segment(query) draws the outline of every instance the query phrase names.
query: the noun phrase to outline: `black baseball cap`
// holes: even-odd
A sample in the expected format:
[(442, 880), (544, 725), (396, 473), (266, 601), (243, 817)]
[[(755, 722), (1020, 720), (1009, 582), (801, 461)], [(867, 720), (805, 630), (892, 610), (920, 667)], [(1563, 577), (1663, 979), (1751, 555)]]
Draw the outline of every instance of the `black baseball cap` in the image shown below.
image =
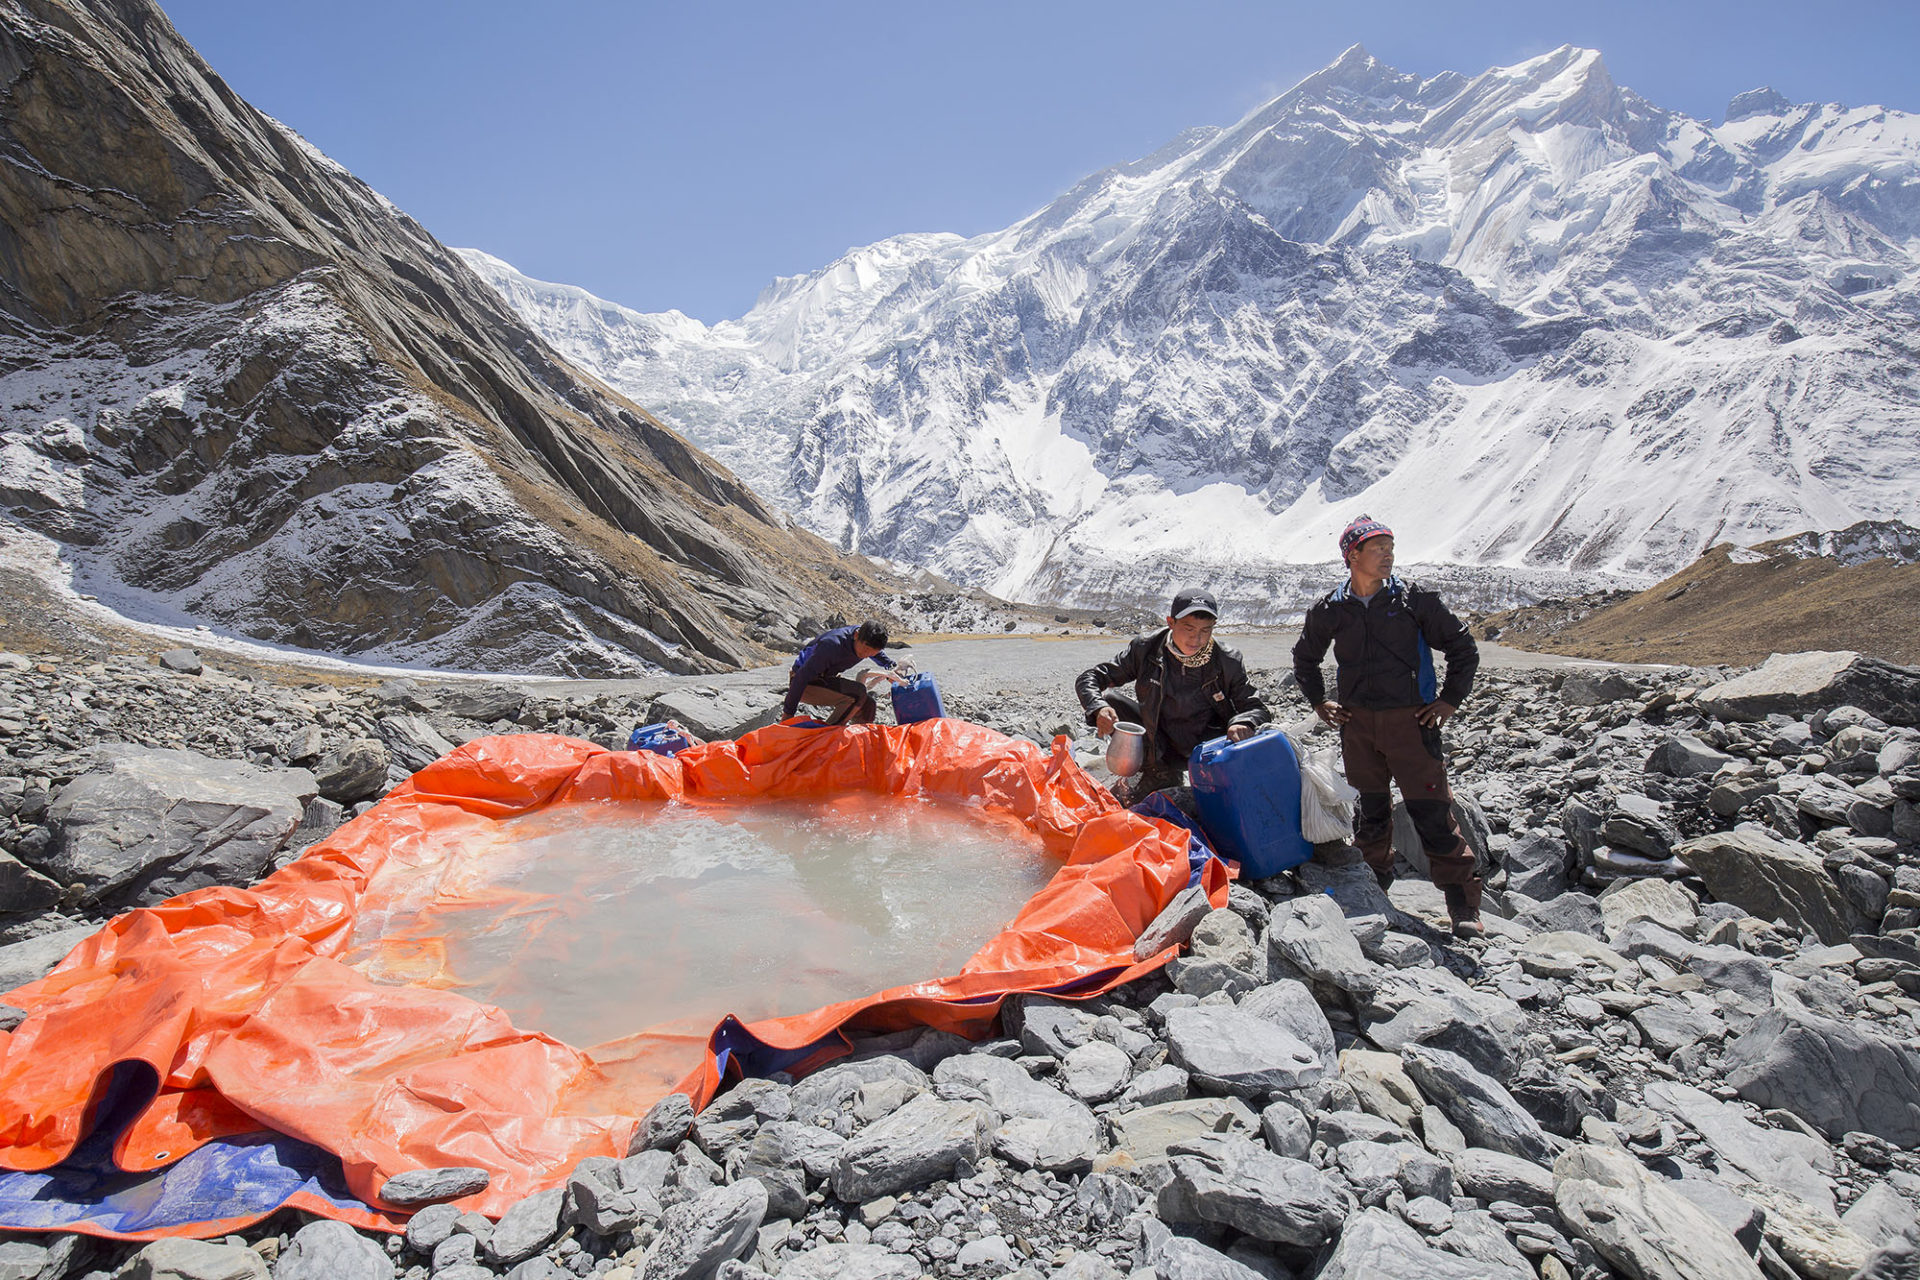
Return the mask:
[(1214, 597), (1210, 592), (1197, 588), (1185, 588), (1176, 593), (1172, 602), (1169, 616), (1176, 620), (1195, 614), (1203, 614), (1218, 619), (1218, 608)]

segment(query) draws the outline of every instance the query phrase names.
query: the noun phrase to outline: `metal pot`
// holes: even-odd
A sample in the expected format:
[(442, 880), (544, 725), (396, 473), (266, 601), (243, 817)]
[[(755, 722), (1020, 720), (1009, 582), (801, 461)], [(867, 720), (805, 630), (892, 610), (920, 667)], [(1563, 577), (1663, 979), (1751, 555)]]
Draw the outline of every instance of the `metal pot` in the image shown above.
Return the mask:
[(1105, 766), (1115, 777), (1126, 778), (1135, 776), (1142, 770), (1145, 760), (1144, 726), (1124, 721), (1115, 724), (1105, 754)]

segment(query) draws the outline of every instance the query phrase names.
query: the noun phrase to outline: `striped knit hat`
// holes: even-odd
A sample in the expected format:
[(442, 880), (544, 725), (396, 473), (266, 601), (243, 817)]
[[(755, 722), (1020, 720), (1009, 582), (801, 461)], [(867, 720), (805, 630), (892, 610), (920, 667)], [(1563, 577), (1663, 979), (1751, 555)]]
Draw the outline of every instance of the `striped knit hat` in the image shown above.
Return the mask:
[(1393, 537), (1392, 530), (1383, 523), (1363, 513), (1347, 525), (1340, 537), (1339, 544), (1343, 560), (1353, 548), (1369, 538), (1382, 535)]

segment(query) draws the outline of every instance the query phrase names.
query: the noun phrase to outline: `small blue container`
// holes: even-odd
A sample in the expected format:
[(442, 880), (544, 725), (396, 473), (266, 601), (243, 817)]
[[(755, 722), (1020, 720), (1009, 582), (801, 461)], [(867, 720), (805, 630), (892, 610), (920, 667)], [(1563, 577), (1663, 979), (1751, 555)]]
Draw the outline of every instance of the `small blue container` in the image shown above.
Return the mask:
[(677, 726), (664, 722), (636, 727), (630, 736), (627, 749), (631, 751), (644, 751), (670, 756), (693, 745), (691, 739)]
[(1200, 744), (1190, 757), (1189, 776), (1203, 830), (1218, 853), (1241, 863), (1243, 879), (1258, 880), (1306, 862), (1312, 855), (1312, 845), (1301, 835), (1301, 780), (1298, 759), (1284, 732), (1268, 731), (1234, 744), (1223, 736)]
[(918, 673), (905, 681), (894, 684), (890, 692), (896, 724), (905, 725), (929, 719), (945, 717), (946, 713), (935, 679), (931, 673)]

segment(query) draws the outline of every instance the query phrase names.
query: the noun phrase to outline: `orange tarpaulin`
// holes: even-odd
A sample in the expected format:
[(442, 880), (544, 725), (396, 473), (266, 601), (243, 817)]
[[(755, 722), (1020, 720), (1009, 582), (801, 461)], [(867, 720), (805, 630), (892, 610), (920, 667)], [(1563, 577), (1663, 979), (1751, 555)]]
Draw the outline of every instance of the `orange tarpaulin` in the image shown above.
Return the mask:
[[(806, 1066), (845, 1050), (835, 1032), (873, 1032), (922, 1025), (982, 1036), (1008, 993), (1051, 990), (1091, 996), (1163, 964), (1171, 951), (1135, 962), (1134, 939), (1190, 880), (1187, 832), (1124, 810), (1070, 758), (1064, 738), (1051, 751), (960, 721), (941, 718), (907, 726), (775, 727), (664, 757), (538, 734), (479, 739), (421, 771), (377, 806), (253, 888), (202, 890), (120, 916), (74, 950), (53, 973), (2, 998), (30, 1013), (16, 1031), (0, 1034), (0, 1168), (41, 1171), (61, 1162), (85, 1134), (105, 1080), (118, 1063), (146, 1062), (158, 1076), (158, 1090), (114, 1142), (113, 1161), (127, 1171), (166, 1166), (207, 1142), (266, 1127), (337, 1154), (367, 1214), (318, 1209), (366, 1225), (393, 1225), (377, 1196), (386, 1179), (414, 1168), (475, 1165), (492, 1173), (489, 1189), (459, 1204), (491, 1215), (562, 1178), (584, 1156), (624, 1155), (638, 1118), (664, 1090), (656, 1062), (661, 1053), (698, 1060), (677, 1085), (703, 1106), (722, 1082), (726, 1023), (691, 1054), (683, 1036), (628, 1037), (588, 1052), (512, 1024), (501, 1010), (449, 991), (379, 984), (342, 962), (368, 882), (388, 860), (414, 858), (452, 829), (502, 822), (548, 806), (674, 799), (721, 803), (865, 793), (960, 798), (1026, 824), (1065, 865), (957, 974), (742, 1027), (747, 1041), (779, 1050), (816, 1050)], [(1225, 903), (1225, 869), (1210, 862), (1204, 880), (1216, 906)], [(128, 1234), (211, 1234), (190, 1225)]]

